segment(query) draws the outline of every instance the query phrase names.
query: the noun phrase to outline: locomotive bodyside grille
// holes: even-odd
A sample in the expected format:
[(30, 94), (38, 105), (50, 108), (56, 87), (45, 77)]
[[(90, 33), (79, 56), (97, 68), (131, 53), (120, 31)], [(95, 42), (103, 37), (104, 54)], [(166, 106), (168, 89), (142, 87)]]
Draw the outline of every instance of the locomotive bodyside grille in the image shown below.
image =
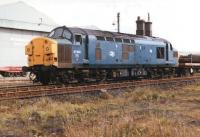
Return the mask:
[(69, 67), (69, 66), (72, 62), (72, 51), (71, 47), (70, 47), (67, 45), (58, 45), (58, 67), (61, 68)]

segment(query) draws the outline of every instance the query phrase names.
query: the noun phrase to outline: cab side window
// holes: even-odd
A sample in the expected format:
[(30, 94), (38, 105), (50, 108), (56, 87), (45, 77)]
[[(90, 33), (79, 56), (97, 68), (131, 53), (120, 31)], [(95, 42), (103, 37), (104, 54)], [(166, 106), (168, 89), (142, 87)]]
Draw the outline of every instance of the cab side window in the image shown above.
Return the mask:
[(75, 45), (81, 45), (82, 43), (82, 36), (77, 34), (76, 36), (75, 34)]
[(164, 47), (158, 47), (156, 48), (157, 54), (157, 58), (160, 59), (164, 59)]

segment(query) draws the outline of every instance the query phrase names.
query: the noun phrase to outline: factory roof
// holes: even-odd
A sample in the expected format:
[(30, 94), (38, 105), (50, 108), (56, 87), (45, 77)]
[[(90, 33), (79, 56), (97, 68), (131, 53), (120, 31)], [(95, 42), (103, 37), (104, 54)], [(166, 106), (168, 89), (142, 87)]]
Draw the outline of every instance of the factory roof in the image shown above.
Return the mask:
[(18, 2), (5, 5), (0, 5), (0, 27), (3, 28), (10, 28), (15, 29), (30, 30), (37, 31), (48, 32), (50, 31), (58, 25), (54, 22), (54, 21), (44, 14), (34, 8), (23, 2), (20, 1)]

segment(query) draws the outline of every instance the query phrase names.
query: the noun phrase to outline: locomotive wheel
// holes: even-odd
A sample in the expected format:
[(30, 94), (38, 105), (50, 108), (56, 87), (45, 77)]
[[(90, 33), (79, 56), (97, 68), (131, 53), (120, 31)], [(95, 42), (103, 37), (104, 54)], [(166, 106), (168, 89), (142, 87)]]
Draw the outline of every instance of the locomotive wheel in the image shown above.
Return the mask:
[(36, 81), (37, 77), (32, 71), (29, 75), (29, 79), (32, 81)]

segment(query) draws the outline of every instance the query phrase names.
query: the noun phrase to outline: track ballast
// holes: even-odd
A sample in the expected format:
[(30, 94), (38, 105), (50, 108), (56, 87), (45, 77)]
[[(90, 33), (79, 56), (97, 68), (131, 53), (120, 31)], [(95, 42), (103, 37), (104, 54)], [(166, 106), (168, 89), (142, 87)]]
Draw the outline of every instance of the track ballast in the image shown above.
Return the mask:
[(80, 93), (93, 92), (105, 90), (107, 91), (111, 90), (122, 89), (132, 88), (149, 86), (153, 86), (168, 85), (168, 86), (175, 85), (177, 86), (181, 84), (187, 84), (200, 81), (200, 76), (194, 76), (190, 77), (186, 77), (170, 78), (165, 79), (149, 80), (145, 80), (137, 81), (133, 80), (127, 81), (114, 82), (110, 82), (94, 84), (95, 83), (73, 86), (75, 85), (49, 85), (47, 86), (37, 85), (17, 87), (10, 87), (1, 88), (0, 93), (0, 100), (4, 100), (21, 99), (31, 98), (49, 96), (59, 95), (75, 93)]

